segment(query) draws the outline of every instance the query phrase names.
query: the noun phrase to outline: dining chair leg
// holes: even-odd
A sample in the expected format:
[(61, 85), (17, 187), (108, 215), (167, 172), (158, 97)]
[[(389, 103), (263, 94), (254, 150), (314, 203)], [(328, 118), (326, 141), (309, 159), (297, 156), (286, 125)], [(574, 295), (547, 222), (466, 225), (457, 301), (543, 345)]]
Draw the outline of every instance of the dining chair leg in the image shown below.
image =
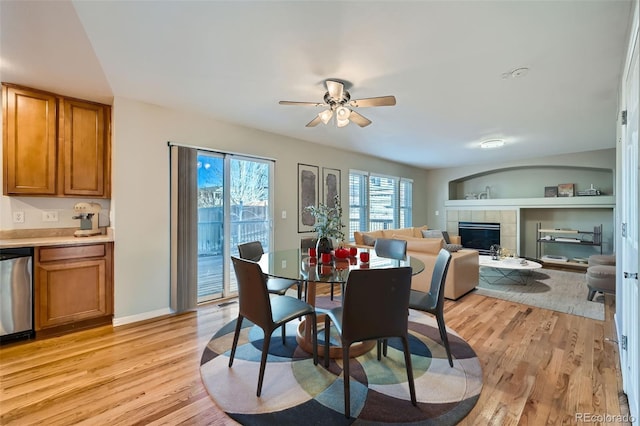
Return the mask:
[(343, 340), (342, 345), (343, 367), (344, 396), (345, 417), (350, 419), (350, 387), (349, 356), (349, 352), (350, 344), (346, 344)]
[(300, 282), (298, 282), (297, 289), (297, 298), (301, 300), (302, 298), (302, 283)]
[(407, 336), (402, 336), (402, 340), (404, 352), (405, 361), (410, 392), (411, 401), (414, 406), (417, 406), (417, 402), (416, 398), (415, 387), (411, 359), (410, 350)]
[(333, 300), (334, 298), (334, 283), (331, 283), (330, 286), (330, 300)]
[(236, 321), (236, 327), (235, 329), (233, 342), (228, 365), (230, 367), (232, 366), (236, 349), (243, 320), (243, 316), (239, 315)]
[(453, 367), (453, 363), (447, 333), (445, 324), (443, 316), (440, 314), (436, 314), (436, 317), (441, 338), (443, 344), (444, 344), (448, 358), (449, 363), (450, 367)]
[(330, 319), (328, 315), (325, 315), (324, 341), (324, 367), (327, 368), (329, 367), (330, 359), (329, 355), (330, 349), (329, 340), (330, 342)]
[(264, 336), (262, 352), (259, 374), (257, 390), (257, 397), (260, 397), (263, 381), (266, 364), (269, 348), (271, 336), (272, 331), (268, 332), (264, 329)]
[(310, 315), (312, 320), (312, 331), (313, 357), (314, 365), (318, 365), (318, 360), (317, 333), (317, 317), (315, 313), (314, 313)]

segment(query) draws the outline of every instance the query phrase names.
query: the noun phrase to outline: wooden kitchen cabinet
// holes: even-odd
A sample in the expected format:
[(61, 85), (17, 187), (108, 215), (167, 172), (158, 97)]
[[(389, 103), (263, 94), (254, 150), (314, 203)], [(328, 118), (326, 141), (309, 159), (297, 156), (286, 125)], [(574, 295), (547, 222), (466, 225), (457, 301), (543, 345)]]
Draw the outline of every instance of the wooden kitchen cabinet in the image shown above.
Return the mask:
[(4, 165), (4, 195), (55, 195), (57, 191), (57, 112), (58, 98), (51, 94), (3, 86), (3, 114), (4, 131), (3, 135), (4, 147), (3, 151)]
[(37, 247), (35, 251), (35, 331), (68, 330), (84, 328), (91, 326), (111, 323), (113, 314), (113, 294), (112, 261), (113, 243), (107, 243), (81, 245)]
[(38, 195), (104, 198), (110, 198), (110, 118), (111, 106), (66, 97), (46, 92), (4, 83), (3, 87), (4, 133), (4, 195)]
[(69, 196), (81, 196), (102, 197), (109, 194), (109, 142), (108, 132), (109, 124), (109, 106), (69, 99), (62, 100), (63, 108), (63, 117), (62, 122), (64, 129), (62, 141), (62, 157), (63, 183), (62, 194)]

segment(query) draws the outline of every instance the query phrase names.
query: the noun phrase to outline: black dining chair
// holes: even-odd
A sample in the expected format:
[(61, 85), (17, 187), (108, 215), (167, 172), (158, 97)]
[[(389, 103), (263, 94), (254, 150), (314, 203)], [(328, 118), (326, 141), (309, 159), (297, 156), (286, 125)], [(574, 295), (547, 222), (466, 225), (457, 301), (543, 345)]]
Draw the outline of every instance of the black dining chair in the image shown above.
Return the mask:
[(266, 279), (260, 267), (256, 262), (231, 256), (238, 284), (239, 302), (239, 311), (229, 361), (229, 368), (232, 366), (243, 322), (245, 318), (261, 328), (264, 332), (264, 336), (257, 389), (257, 396), (261, 396), (261, 391), (272, 332), (280, 326), (284, 331), (286, 324), (290, 321), (303, 316), (309, 316), (312, 322), (313, 332), (312, 338), (313, 350), (313, 361), (316, 366), (318, 362), (317, 347), (317, 334), (316, 315), (314, 307), (299, 299), (285, 295), (271, 298), (268, 291)]
[(315, 248), (317, 245), (317, 238), (311, 237), (304, 237), (306, 238), (302, 238), (300, 244), (300, 248), (303, 250), (307, 250), (310, 248)]
[(409, 307), (413, 309), (423, 311), (431, 314), (436, 317), (441, 340), (445, 347), (450, 367), (453, 367), (452, 357), (446, 329), (443, 311), (444, 305), (444, 290), (446, 278), (452, 255), (448, 250), (441, 249), (437, 257), (434, 267), (429, 292), (427, 293), (411, 289)]
[(406, 258), (407, 244), (406, 240), (395, 239), (379, 238), (375, 240), (374, 249), (377, 256), (386, 258), (402, 260)]
[[(302, 299), (302, 287), (303, 285), (301, 281), (296, 280), (272, 277), (268, 277), (267, 282), (267, 288), (269, 292), (273, 294), (284, 295), (290, 287), (297, 286), (297, 291), (298, 299)], [(263, 247), (260, 241), (251, 241), (253, 242), (242, 243), (237, 246), (240, 258), (255, 261), (259, 261), (264, 252)]]
[[(377, 238), (374, 244), (374, 249), (376, 256), (381, 257), (399, 260), (406, 259), (407, 241), (398, 239)], [(387, 341), (385, 339), (377, 341), (377, 352), (378, 360), (381, 360), (381, 353), (380, 348), (382, 346), (385, 357), (387, 353)]]
[(396, 268), (360, 270), (352, 270), (348, 277), (342, 306), (329, 310), (325, 318), (324, 353), (324, 365), (328, 368), (329, 360), (330, 323), (333, 323), (340, 337), (342, 348), (345, 417), (350, 418), (349, 358), (350, 346), (356, 342), (385, 339), (399, 336), (402, 342), (412, 404), (417, 405), (412, 367), (408, 339), (408, 310), (412, 271), (410, 267)]

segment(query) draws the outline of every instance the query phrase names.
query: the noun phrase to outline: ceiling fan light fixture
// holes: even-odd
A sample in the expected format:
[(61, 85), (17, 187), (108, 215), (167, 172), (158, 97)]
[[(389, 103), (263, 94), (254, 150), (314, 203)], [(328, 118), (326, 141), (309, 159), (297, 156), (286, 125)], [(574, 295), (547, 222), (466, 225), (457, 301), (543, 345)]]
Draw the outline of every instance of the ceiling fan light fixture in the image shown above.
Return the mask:
[(485, 140), (480, 143), (480, 147), (484, 149), (492, 149), (499, 148), (503, 146), (504, 146), (504, 140), (500, 139), (491, 139), (489, 140)]
[(337, 127), (344, 127), (349, 124), (349, 119), (340, 119), (337, 115), (336, 117), (336, 123)]
[(349, 117), (351, 113), (351, 110), (343, 106), (341, 106), (337, 108), (336, 113), (338, 119), (341, 120), (348, 120)]
[(323, 123), (326, 124), (330, 121), (333, 115), (333, 111), (332, 109), (328, 109), (319, 113), (318, 115)]

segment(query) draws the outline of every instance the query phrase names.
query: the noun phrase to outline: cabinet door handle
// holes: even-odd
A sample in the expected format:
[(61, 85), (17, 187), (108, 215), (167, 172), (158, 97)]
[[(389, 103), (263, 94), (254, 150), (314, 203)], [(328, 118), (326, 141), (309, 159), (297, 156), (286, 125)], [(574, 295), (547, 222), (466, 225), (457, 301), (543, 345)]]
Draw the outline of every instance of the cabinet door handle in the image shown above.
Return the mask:
[(638, 280), (638, 273), (633, 273), (625, 272), (623, 273), (624, 277), (624, 278), (628, 278)]

